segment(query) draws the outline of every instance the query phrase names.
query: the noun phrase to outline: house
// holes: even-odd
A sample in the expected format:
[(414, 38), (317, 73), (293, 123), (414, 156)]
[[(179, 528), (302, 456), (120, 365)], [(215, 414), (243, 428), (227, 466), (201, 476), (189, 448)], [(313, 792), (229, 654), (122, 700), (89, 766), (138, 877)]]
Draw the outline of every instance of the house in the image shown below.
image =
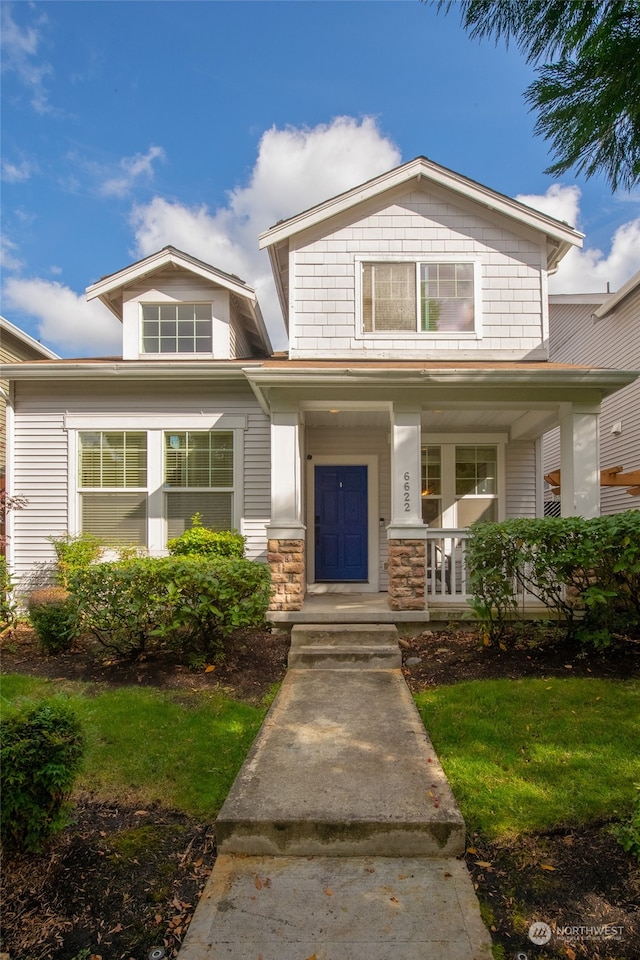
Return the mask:
[[(57, 355), (0, 315), (0, 364), (11, 363), (16, 361), (33, 360), (44, 358), (49, 359), (57, 359)], [(6, 441), (7, 437), (6, 418), (6, 410), (9, 393), (9, 381), (0, 378), (0, 492), (5, 490), (6, 460)], [(4, 533), (6, 521), (4, 507), (0, 511), (0, 555), (4, 555), (5, 545)]]
[[(615, 293), (555, 295), (549, 297), (550, 325), (550, 357), (558, 362), (598, 364), (614, 367), (640, 369), (640, 271), (635, 274)], [(604, 515), (640, 508), (640, 378), (603, 400), (600, 421), (600, 460), (601, 472), (600, 511)], [(557, 428), (544, 438), (545, 476), (550, 479), (547, 503), (549, 513), (558, 501), (562, 478), (556, 474), (560, 466), (559, 432)]]
[(549, 361), (548, 276), (582, 236), (571, 227), (421, 157), (271, 227), (258, 240), (269, 253), (289, 340), (288, 353), (272, 353), (254, 291), (240, 280), (170, 246), (88, 287), (87, 296), (101, 299), (123, 324), (123, 357), (10, 364), (12, 423), (11, 489), (29, 498), (29, 508), (14, 516), (11, 562), (18, 577), (51, 558), (50, 535), (91, 531), (113, 542), (140, 543), (156, 555), (199, 511), (208, 525), (239, 528), (247, 539), (247, 555), (270, 563), (274, 585), (272, 619), (294, 619), (314, 592), (341, 592), (384, 597), (396, 618), (428, 619), (430, 608), (466, 599), (464, 549), (468, 526), (474, 519), (543, 515), (542, 436), (556, 425), (561, 429), (562, 512), (595, 516), (599, 507), (598, 421), (601, 401), (635, 379), (636, 373)]

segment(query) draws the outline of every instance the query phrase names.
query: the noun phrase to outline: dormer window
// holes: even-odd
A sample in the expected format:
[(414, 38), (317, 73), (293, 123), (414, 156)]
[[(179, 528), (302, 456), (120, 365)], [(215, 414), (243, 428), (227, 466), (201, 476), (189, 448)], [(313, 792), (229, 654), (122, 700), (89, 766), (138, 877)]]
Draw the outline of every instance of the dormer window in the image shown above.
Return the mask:
[(212, 303), (162, 303), (162, 304), (142, 304), (142, 353), (147, 354), (212, 354)]
[(475, 268), (473, 262), (424, 262), (383, 261), (362, 263), (362, 324), (364, 333), (424, 333), (456, 335), (476, 332), (475, 283)]

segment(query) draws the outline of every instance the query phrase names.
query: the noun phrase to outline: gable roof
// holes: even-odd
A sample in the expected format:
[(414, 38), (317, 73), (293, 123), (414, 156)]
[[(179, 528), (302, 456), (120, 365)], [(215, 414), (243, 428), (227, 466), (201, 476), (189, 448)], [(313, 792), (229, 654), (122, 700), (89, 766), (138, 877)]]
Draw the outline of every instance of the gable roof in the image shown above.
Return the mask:
[(258, 339), (268, 354), (272, 349), (270, 340), (262, 315), (255, 290), (236, 275), (227, 273), (189, 254), (179, 250), (170, 244), (155, 253), (103, 278), (86, 288), (87, 300), (99, 299), (115, 316), (121, 323), (123, 318), (123, 292), (125, 288), (138, 281), (159, 272), (169, 266), (189, 272), (225, 289), (238, 298), (242, 305), (241, 314), (248, 321), (254, 340)]
[(615, 293), (611, 294), (594, 312), (594, 316), (598, 318), (602, 318), (612, 311), (620, 302), (633, 292), (636, 288), (640, 288), (640, 271), (638, 271)]
[(2, 316), (0, 316), (0, 333), (4, 342), (4, 346), (8, 353), (15, 352), (18, 360), (18, 351), (25, 354), (24, 359), (36, 359), (41, 358), (55, 360), (60, 358), (56, 353)]
[(535, 230), (547, 237), (547, 269), (553, 273), (567, 252), (574, 246), (581, 247), (584, 235), (566, 223), (541, 212), (434, 162), (421, 156), (276, 224), (259, 236), (260, 249), (268, 248), (281, 302), (286, 307), (286, 283), (288, 242), (291, 237), (311, 227), (316, 226), (367, 201), (408, 183), (424, 181), (447, 189), (453, 193), (502, 215), (520, 225)]

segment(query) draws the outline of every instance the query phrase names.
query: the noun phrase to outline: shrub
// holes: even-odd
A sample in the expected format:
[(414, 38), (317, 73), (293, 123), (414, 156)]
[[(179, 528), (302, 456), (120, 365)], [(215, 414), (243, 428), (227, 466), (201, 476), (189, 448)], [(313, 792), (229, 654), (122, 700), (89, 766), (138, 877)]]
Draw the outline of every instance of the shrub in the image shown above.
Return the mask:
[(217, 531), (204, 527), (201, 522), (201, 515), (196, 513), (191, 520), (192, 526), (178, 537), (169, 540), (168, 548), (171, 555), (180, 556), (187, 556), (194, 555), (212, 557), (231, 557), (242, 558), (244, 553), (245, 538), (236, 531)]
[(626, 822), (614, 825), (611, 829), (611, 831), (625, 851), (634, 856), (640, 864), (640, 785), (635, 785), (638, 792), (635, 802), (635, 807), (630, 819)]
[(66, 803), (83, 756), (84, 740), (79, 721), (66, 702), (57, 698), (34, 703), (28, 702), (8, 713), (0, 722), (1, 840), (6, 851), (36, 851), (56, 832), (63, 828), (66, 822)]
[(61, 587), (49, 587), (33, 591), (28, 597), (28, 608), (30, 619), (42, 648), (47, 654), (54, 654), (70, 649), (79, 631), (79, 619), (75, 603), (68, 591)]
[(170, 649), (182, 654), (197, 650), (208, 654), (220, 652), (223, 638), (237, 628), (258, 625), (263, 622), (270, 597), (270, 577), (268, 567), (242, 558), (216, 559), (190, 556), (182, 557), (148, 558), (95, 565), (75, 572), (70, 584), (85, 625), (104, 646), (123, 656), (133, 656), (147, 649)]
[(537, 598), (553, 611), (568, 636), (599, 647), (609, 646), (617, 634), (626, 635), (640, 631), (640, 511), (629, 511), (623, 514), (586, 520), (581, 517), (509, 520), (499, 524), (483, 522), (472, 525), (467, 555), (474, 610), (484, 625), (489, 640), (499, 639), (503, 635), (507, 619), (517, 612), (518, 598), (524, 599), (527, 594)]
[(54, 545), (57, 561), (57, 568), (56, 579), (62, 587), (68, 588), (71, 575), (77, 570), (88, 566), (99, 559), (103, 545), (99, 539), (90, 534), (68, 535), (47, 538)]
[(6, 559), (0, 556), (0, 633), (14, 626), (18, 619), (18, 608), (13, 595), (13, 583), (8, 570)]

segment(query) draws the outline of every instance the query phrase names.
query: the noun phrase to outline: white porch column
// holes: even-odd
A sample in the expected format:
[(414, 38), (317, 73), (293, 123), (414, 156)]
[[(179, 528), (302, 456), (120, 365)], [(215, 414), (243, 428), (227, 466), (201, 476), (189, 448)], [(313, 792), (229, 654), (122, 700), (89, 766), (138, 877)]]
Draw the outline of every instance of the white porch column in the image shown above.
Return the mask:
[(562, 412), (560, 421), (561, 471), (561, 516), (581, 516), (587, 518), (599, 516), (600, 512), (599, 416), (600, 412), (599, 405), (567, 404)]
[(401, 528), (400, 535), (412, 535), (407, 528), (417, 528), (418, 532), (426, 529), (422, 519), (421, 496), (421, 412), (413, 410), (403, 410), (394, 405), (391, 427), (391, 463), (392, 515), (390, 528)]
[(271, 418), (271, 520), (267, 526), (268, 556), (273, 586), (271, 610), (300, 610), (304, 602), (305, 580), (305, 527), (302, 521), (301, 458), (301, 441), (298, 408), (272, 411)]
[(427, 528), (422, 519), (421, 500), (421, 415), (420, 410), (404, 408), (394, 405), (391, 416), (391, 490), (392, 518), (387, 530), (389, 553), (389, 581), (388, 602), (392, 610), (423, 610), (425, 606), (425, 552)]

